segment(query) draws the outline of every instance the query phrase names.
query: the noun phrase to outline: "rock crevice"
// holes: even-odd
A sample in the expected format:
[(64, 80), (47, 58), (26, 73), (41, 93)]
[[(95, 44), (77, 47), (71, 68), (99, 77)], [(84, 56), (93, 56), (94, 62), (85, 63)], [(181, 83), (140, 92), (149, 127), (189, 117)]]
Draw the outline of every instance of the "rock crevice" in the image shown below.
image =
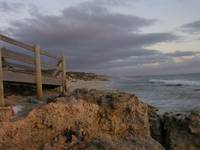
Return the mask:
[(164, 146), (166, 150), (199, 150), (200, 148), (200, 115), (197, 113), (166, 113), (162, 116), (155, 113), (151, 113), (150, 116), (150, 121), (151, 133), (152, 137)]

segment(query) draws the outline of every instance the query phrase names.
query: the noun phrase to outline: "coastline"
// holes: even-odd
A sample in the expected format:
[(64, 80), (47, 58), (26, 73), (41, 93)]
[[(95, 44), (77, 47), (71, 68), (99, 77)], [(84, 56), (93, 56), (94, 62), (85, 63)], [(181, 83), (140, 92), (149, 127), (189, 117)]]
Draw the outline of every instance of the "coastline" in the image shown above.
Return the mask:
[(76, 89), (81, 88), (79, 89), (83, 88), (90, 89), (107, 90), (111, 90), (111, 87), (109, 86), (110, 82), (109, 84), (110, 81), (109, 80), (105, 81), (95, 80), (88, 81), (82, 80), (78, 79), (80, 80), (71, 81), (67, 81), (67, 89), (71, 92)]
[[(73, 123), (81, 120), (82, 124), (88, 124), (87, 128), (81, 125), (87, 133), (89, 140), (83, 141), (81, 146), (86, 148), (86, 145), (94, 146), (96, 150), (99, 148), (92, 144), (98, 136), (102, 136), (102, 138), (98, 139), (98, 144), (105, 148), (111, 145), (111, 148), (117, 149), (119, 143), (127, 146), (124, 148), (128, 149), (133, 146), (142, 150), (149, 146), (150, 149), (166, 149), (168, 150), (189, 148), (191, 150), (200, 148), (199, 144), (200, 128), (200, 116), (197, 112), (183, 113), (165, 113), (164, 115), (160, 115), (158, 109), (143, 102), (135, 95), (113, 90), (109, 85), (110, 80), (102, 80), (97, 77), (93, 79), (89, 78), (83, 80), (77, 79), (72, 79), (68, 81), (68, 93), (64, 96), (55, 96), (53, 91), (45, 91), (47, 96), (42, 103), (32, 97), (13, 95), (6, 98), (9, 99), (11, 106), (15, 103), (24, 104), (24, 107), (15, 114), (14, 118), (12, 112), (7, 112), (7, 118), (0, 118), (0, 125), (1, 123), (0, 132), (2, 132), (0, 139), (4, 136), (8, 140), (2, 141), (0, 140), (0, 146), (6, 142), (10, 146), (18, 144), (14, 141), (13, 141), (4, 135), (3, 131), (8, 132), (17, 132), (14, 126), (18, 127), (21, 124), (32, 126), (33, 124), (27, 120), (37, 121), (41, 127), (34, 128), (30, 127), (31, 132), (35, 132), (35, 138), (39, 138), (43, 141), (39, 144), (44, 144), (42, 149), (60, 149), (67, 144), (63, 140), (66, 138), (62, 135), (67, 126), (73, 129), (73, 132), (80, 132), (80, 129), (77, 129), (75, 124)], [(41, 119), (47, 115), (54, 115), (55, 117), (51, 118), (47, 118), (48, 126), (53, 126), (51, 129), (58, 133), (58, 138), (55, 143), (55, 134), (50, 132)], [(23, 145), (23, 139), (26, 138), (34, 143), (29, 145), (37, 148), (37, 144), (33, 142), (32, 136), (28, 136), (26, 132), (21, 129), (24, 133), (17, 133), (21, 136), (24, 136), (22, 140), (18, 140), (19, 147)], [(97, 121), (99, 115), (108, 117), (105, 121), (104, 118), (101, 126), (93, 123), (96, 119)], [(66, 122), (65, 128), (61, 127), (57, 129), (57, 126), (64, 123), (63, 115), (73, 122)], [(76, 145), (75, 143), (80, 143), (80, 137), (74, 135), (73, 141), (70, 145)], [(39, 136), (39, 132), (42, 132), (48, 135), (46, 140), (44, 136)], [(67, 117), (71, 115), (76, 115), (78, 118), (71, 119)], [(118, 133), (126, 135), (126, 137), (119, 137)], [(69, 111), (65, 111), (64, 106), (69, 107)], [(126, 120), (122, 126), (121, 118)], [(42, 111), (45, 114), (36, 115)], [(60, 122), (56, 120), (57, 117), (61, 119)], [(92, 134), (93, 130), (95, 130), (96, 134)], [(106, 143), (103, 139), (104, 138), (108, 140)], [(53, 112), (53, 108), (58, 111)], [(26, 113), (20, 113), (20, 111), (24, 111)], [(129, 127), (131, 123), (131, 133)], [(130, 141), (134, 139), (136, 143)], [(18, 118), (15, 117), (18, 112)], [(95, 115), (94, 115), (96, 111), (99, 112)], [(48, 114), (46, 114), (46, 110), (48, 110)], [(90, 119), (91, 115), (94, 118)], [(91, 110), (94, 114), (90, 113)], [(11, 120), (8, 119), (9, 115)], [(139, 134), (140, 132), (144, 134)]]

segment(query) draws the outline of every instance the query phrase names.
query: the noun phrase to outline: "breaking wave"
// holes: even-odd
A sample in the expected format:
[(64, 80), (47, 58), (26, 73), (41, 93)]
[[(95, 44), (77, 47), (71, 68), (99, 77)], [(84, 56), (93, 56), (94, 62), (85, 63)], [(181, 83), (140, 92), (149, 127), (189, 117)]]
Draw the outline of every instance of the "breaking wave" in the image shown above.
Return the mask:
[(149, 80), (149, 82), (154, 83), (164, 83), (166, 85), (172, 85), (176, 86), (177, 85), (182, 86), (180, 85), (194, 86), (200, 86), (200, 81), (196, 81), (186, 80), (164, 80), (156, 79), (153, 79)]

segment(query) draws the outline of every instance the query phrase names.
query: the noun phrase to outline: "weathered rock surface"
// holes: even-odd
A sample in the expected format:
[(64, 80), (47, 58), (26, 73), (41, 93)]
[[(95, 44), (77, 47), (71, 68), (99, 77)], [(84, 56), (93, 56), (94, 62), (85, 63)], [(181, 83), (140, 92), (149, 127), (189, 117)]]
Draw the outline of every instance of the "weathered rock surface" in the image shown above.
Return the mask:
[(165, 138), (165, 145), (167, 150), (200, 150), (200, 116), (198, 113), (180, 114), (171, 113), (167, 113), (164, 115), (163, 122), (164, 120)]
[(56, 99), (57, 101), (33, 110), (29, 114), (26, 118), (15, 122), (4, 122), (0, 128), (0, 149), (4, 150), (23, 149), (35, 149), (56, 150), (69, 148), (72, 149), (114, 149), (157, 150), (162, 150), (163, 148), (160, 144), (151, 138), (150, 134), (149, 113), (150, 109), (148, 105), (139, 101), (136, 96), (124, 93), (102, 92), (94, 90), (89, 91), (85, 90), (76, 90), (71, 95)]
[(12, 111), (11, 107), (0, 107), (0, 126), (2, 122), (8, 122), (13, 115), (13, 111)]

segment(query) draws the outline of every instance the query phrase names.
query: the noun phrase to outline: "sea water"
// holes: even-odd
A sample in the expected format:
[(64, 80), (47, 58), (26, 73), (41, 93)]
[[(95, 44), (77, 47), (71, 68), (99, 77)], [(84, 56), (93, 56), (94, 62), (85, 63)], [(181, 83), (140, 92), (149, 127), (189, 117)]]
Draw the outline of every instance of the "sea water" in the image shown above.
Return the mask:
[(141, 100), (159, 108), (161, 112), (165, 112), (174, 111), (179, 112), (196, 111), (200, 111), (200, 74), (185, 74), (183, 75), (167, 75), (145, 76), (140, 76), (118, 77), (112, 77), (111, 82), (111, 86), (115, 89), (121, 90), (127, 92), (136, 94)]

